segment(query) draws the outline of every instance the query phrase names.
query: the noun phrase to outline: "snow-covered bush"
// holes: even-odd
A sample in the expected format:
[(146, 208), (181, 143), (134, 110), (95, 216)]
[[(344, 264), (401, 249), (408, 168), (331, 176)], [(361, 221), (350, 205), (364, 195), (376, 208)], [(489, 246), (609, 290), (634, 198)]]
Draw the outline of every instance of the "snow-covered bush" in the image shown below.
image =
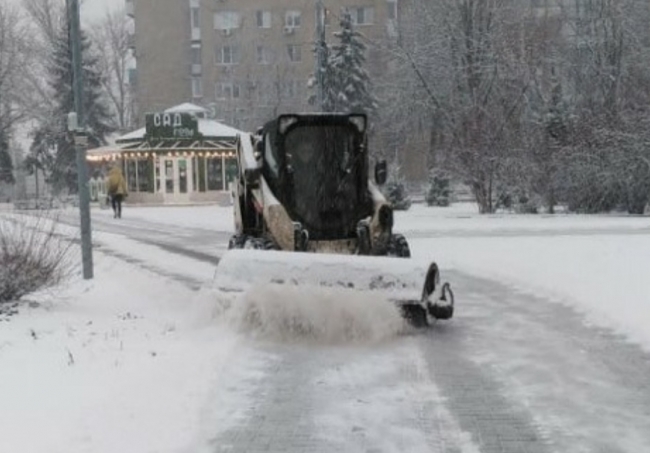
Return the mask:
[(623, 195), (627, 212), (631, 214), (644, 214), (646, 207), (650, 201), (650, 165), (638, 165), (626, 174), (627, 178), (623, 182)]
[(50, 289), (58, 285), (71, 275), (72, 269), (70, 258), (70, 251), (72, 242), (60, 236), (57, 231), (57, 222), (46, 215), (41, 214), (37, 216), (10, 216), (0, 217), (0, 314), (16, 304), (25, 296), (40, 291)]
[(389, 167), (387, 182), (380, 188), (383, 194), (392, 205), (394, 210), (407, 210), (411, 207), (412, 201), (408, 192), (406, 182), (402, 175), (401, 167), (397, 162), (393, 162)]
[(496, 195), (496, 200), (495, 204), (496, 210), (503, 210), (519, 214), (538, 214), (543, 205), (543, 201), (541, 196), (522, 186), (516, 185), (512, 186), (506, 185), (501, 185), (497, 188)]
[(448, 207), (451, 203), (451, 195), (450, 178), (445, 172), (438, 170), (433, 170), (429, 176), (429, 187), (425, 196), (425, 200), (428, 206)]
[(570, 156), (560, 170), (562, 183), (559, 188), (560, 199), (567, 207), (570, 212), (590, 214), (607, 212), (625, 209), (626, 200), (624, 185), (612, 156), (605, 152), (592, 151), (587, 158), (580, 156), (576, 157)]

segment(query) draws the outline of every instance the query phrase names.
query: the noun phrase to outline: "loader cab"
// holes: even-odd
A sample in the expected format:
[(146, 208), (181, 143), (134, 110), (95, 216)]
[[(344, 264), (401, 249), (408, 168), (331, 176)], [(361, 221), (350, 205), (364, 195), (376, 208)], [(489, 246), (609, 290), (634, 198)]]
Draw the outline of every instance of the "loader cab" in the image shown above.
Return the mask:
[(301, 114), (297, 115), (283, 115), (265, 125), (258, 150), (263, 157), (263, 173), (273, 193), (285, 207), (293, 220), (300, 222), (309, 232), (311, 239), (320, 240), (344, 239), (354, 237), (358, 221), (371, 215), (373, 207), (368, 187), (367, 118), (362, 114)]

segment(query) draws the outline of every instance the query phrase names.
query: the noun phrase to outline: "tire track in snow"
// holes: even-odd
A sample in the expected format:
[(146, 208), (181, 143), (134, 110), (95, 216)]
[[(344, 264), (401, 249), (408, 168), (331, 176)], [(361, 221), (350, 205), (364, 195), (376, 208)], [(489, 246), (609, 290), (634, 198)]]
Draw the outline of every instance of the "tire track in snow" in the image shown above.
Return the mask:
[[(108, 256), (116, 258), (139, 267), (160, 276), (173, 280), (182, 284), (194, 291), (198, 291), (203, 287), (204, 282), (180, 273), (170, 272), (149, 263), (143, 260), (135, 258), (126, 254), (121, 253), (104, 246), (94, 245), (93, 249)], [(81, 244), (79, 239), (73, 239), (72, 242)]]
[(247, 451), (319, 452), (414, 453), (479, 453), (467, 434), (463, 434), (445, 407), (443, 400), (429, 376), (429, 372), (415, 342), (411, 339), (397, 339), (393, 342), (373, 346), (335, 347), (296, 345), (264, 345), (270, 354), (282, 357), (268, 375), (254, 397), (259, 403), (249, 409), (246, 421), (222, 434), (213, 442), (216, 453)]
[(406, 338), (381, 347), (358, 350), (353, 354), (343, 351), (328, 354), (333, 360), (332, 366), (314, 382), (313, 398), (318, 409), (315, 418), (319, 438), (326, 439), (332, 447), (328, 451), (340, 451), (436, 453), (479, 453), (478, 448), (472, 442), (469, 434), (461, 431), (460, 427), (448, 410), (440, 392), (432, 380), (416, 339)]
[(283, 345), (271, 348), (259, 345), (260, 349), (265, 350), (270, 355), (279, 357), (272, 369), (267, 370), (267, 377), (253, 395), (258, 404), (249, 408), (244, 421), (237, 426), (222, 433), (213, 442), (216, 453), (227, 452), (255, 452), (280, 451), (289, 453), (325, 451), (320, 449), (313, 436), (312, 409), (309, 392), (313, 389), (306, 385), (321, 368), (328, 365), (314, 351), (299, 346)]
[[(214, 265), (218, 264), (220, 257), (227, 249), (227, 245), (231, 233), (220, 231), (215, 231), (199, 228), (177, 227), (169, 224), (159, 224), (138, 218), (130, 219), (111, 219), (101, 216), (94, 216), (92, 220), (93, 233), (105, 233), (123, 236), (147, 245), (151, 245), (170, 253), (179, 254), (206, 263)], [(67, 212), (63, 212), (55, 218), (58, 223), (77, 229), (79, 228), (79, 218)], [(30, 216), (38, 216), (28, 212), (19, 215)]]
[[(464, 428), (472, 432), (483, 451), (552, 451), (629, 453), (647, 450), (650, 441), (650, 355), (606, 330), (585, 325), (583, 317), (571, 309), (534, 295), (523, 293), (502, 284), (456, 272), (449, 272), (451, 281), (455, 282), (458, 305), (457, 319), (451, 324), (437, 325), (430, 334), (438, 352), (431, 349), (431, 368), (437, 382), (450, 399), (450, 407)], [(465, 370), (452, 371), (458, 355), (472, 358)], [(543, 443), (551, 450), (540, 450)]]
[(480, 365), (471, 360), (468, 351), (468, 337), (464, 326), (437, 327), (435, 332), (428, 332), (420, 342), (420, 346), (424, 352), (430, 372), (444, 397), (449, 411), (463, 430), (471, 434), (471, 439), (481, 453), (544, 453), (552, 451), (548, 448), (543, 429), (536, 424), (532, 415), (525, 406), (509, 400), (507, 396), (507, 389), (503, 386)]

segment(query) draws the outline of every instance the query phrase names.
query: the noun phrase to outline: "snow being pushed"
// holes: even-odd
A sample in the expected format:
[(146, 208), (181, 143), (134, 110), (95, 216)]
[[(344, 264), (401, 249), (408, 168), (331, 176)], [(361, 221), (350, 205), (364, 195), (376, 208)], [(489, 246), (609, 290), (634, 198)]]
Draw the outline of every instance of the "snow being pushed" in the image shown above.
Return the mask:
[(210, 311), (210, 317), (228, 328), (256, 339), (286, 342), (298, 341), (325, 344), (376, 343), (386, 341), (397, 336), (407, 328), (397, 306), (380, 294), (360, 291), (351, 291), (341, 288), (328, 288), (312, 286), (301, 286), (266, 283), (252, 286), (244, 293), (225, 293), (214, 290), (204, 302)]

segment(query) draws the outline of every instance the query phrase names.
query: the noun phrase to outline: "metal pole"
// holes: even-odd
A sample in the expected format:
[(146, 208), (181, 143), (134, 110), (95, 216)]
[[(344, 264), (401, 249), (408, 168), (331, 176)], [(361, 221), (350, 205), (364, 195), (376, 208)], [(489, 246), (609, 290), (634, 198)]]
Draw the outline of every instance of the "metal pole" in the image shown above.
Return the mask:
[(325, 34), (325, 14), (323, 0), (317, 0), (316, 4), (317, 16), (317, 27), (316, 34), (317, 50), (316, 69), (317, 91), (317, 98), (319, 107), (321, 111), (324, 111), (325, 89), (325, 76), (324, 72), (327, 64), (326, 60), (325, 45), (326, 47)]
[(75, 135), (76, 163), (77, 163), (80, 219), (83, 277), (87, 280), (93, 278), (93, 264), (90, 207), (90, 199), (88, 181), (86, 155), (86, 141), (83, 94), (83, 80), (82, 57), (80, 27), (80, 9), (78, 0), (67, 0), (68, 6), (68, 15), (70, 34), (69, 38), (72, 49), (73, 73), (73, 84), (75, 107), (75, 111), (77, 115), (78, 129)]

